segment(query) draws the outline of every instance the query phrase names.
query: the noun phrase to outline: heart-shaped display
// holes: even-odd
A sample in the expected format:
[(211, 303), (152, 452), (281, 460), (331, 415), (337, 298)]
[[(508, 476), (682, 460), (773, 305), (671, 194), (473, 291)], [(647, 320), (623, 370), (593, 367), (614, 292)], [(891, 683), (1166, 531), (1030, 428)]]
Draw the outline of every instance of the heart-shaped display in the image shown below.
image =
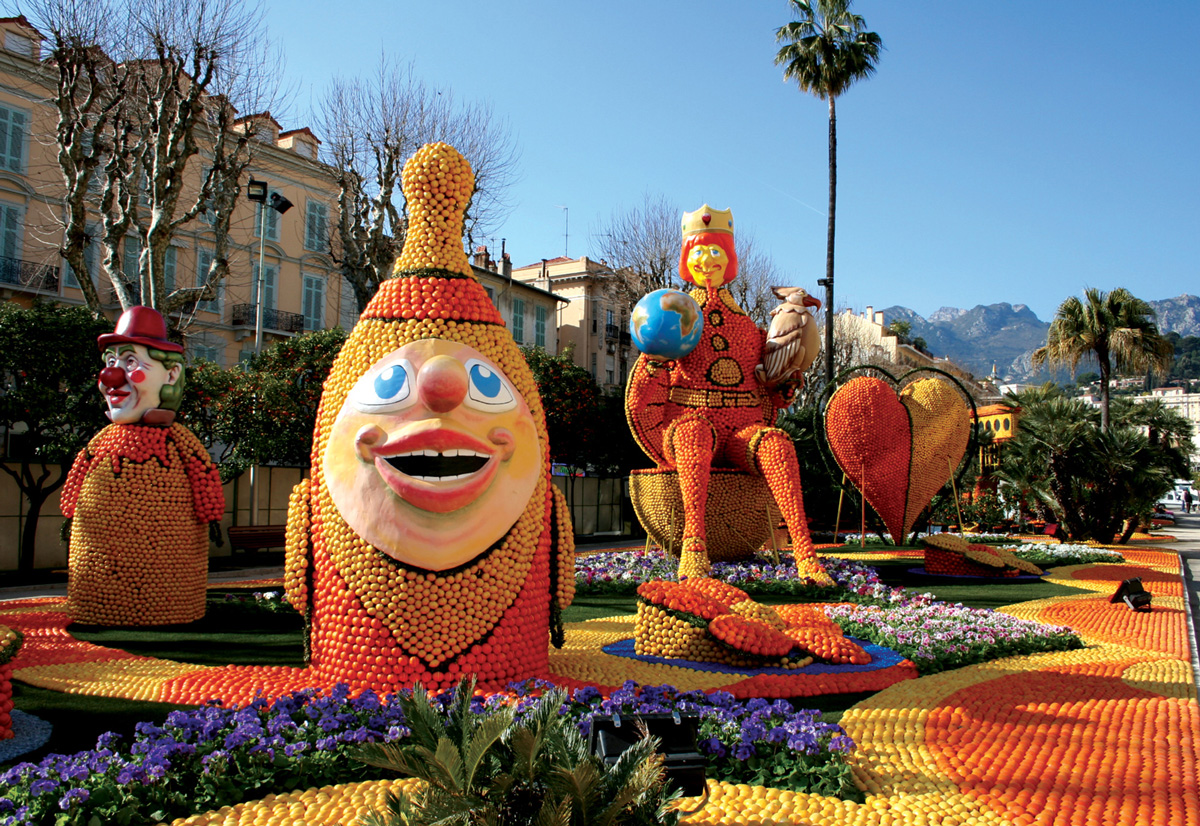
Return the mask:
[(898, 395), (889, 382), (867, 375), (852, 378), (834, 393), (825, 410), (825, 426), (828, 443), (839, 466), (883, 521), (895, 542), (903, 542), (916, 518), (957, 469), (966, 451), (970, 434), (970, 414), (959, 393), (948, 381), (930, 377), (911, 382)]

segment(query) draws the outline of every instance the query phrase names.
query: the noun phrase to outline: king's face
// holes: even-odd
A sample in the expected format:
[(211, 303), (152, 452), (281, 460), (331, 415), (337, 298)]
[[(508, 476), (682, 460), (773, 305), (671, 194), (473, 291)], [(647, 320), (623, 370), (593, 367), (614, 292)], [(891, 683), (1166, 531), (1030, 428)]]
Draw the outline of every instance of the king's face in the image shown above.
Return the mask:
[(715, 244), (698, 244), (691, 249), (687, 261), (687, 269), (696, 285), (702, 287), (718, 288), (726, 282), (725, 274), (728, 263), (728, 257), (720, 245)]
[(380, 551), (404, 564), (432, 571), (444, 571), (470, 562), (508, 532), (527, 505), (543, 468), (537, 432), (528, 405), (498, 365), (469, 345), (440, 339), (425, 339), (410, 343), (378, 360), (357, 380), (332, 425), (322, 463), (326, 485), (339, 512), (356, 533)]

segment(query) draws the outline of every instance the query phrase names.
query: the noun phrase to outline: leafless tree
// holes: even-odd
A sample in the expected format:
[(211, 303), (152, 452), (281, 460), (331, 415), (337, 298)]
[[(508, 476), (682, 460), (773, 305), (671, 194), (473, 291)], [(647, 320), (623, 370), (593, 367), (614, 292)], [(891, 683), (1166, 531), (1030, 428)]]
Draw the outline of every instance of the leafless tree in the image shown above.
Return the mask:
[(614, 210), (609, 219), (590, 235), (597, 254), (616, 274), (610, 284), (610, 292), (620, 303), (631, 305), (647, 293), (657, 289), (681, 286), (678, 269), (681, 242), (680, 231), (680, 210), (668, 201), (664, 194), (643, 193), (641, 202), (631, 207)]
[[(645, 294), (657, 289), (685, 286), (678, 275), (681, 244), (680, 218), (683, 212), (670, 203), (664, 195), (646, 193), (639, 204), (627, 209), (616, 210), (592, 237), (600, 258), (610, 266), (615, 274), (610, 283), (610, 293), (625, 304), (632, 305)], [(769, 312), (778, 302), (770, 292), (770, 285), (777, 283), (778, 273), (773, 259), (758, 245), (753, 234), (743, 227), (737, 233), (738, 276), (729, 285), (729, 290), (742, 308), (761, 326), (769, 324)]]
[[(263, 29), (261, 7), (244, 0), (34, 0), (30, 9), (34, 23), (51, 42), (46, 67), (55, 79), (57, 157), (66, 187), (62, 256), (75, 273), (88, 274), (78, 279), (89, 307), (98, 313), (106, 299), (90, 279), (86, 250), (91, 243), (100, 243), (102, 271), (123, 309), (141, 302), (167, 314), (196, 301), (214, 299), (219, 282), (228, 272), (229, 221), (241, 190), (239, 180), (250, 161), (255, 135), (253, 127), (235, 123), (238, 105), (253, 113), (263, 111), (275, 92), (269, 79), (279, 74)], [(166, 289), (166, 258), (173, 234), (203, 213), (212, 226), (215, 238), (213, 263), (203, 285)], [(126, 256), (128, 238), (137, 240), (136, 278)], [(98, 218), (99, 236), (88, 228)]]
[(467, 211), (464, 243), (471, 247), (474, 235), (485, 231), (507, 211), (506, 193), (513, 181), (518, 157), (507, 124), (485, 104), (458, 105), (451, 92), (431, 87), (416, 77), (411, 66), (397, 66), (384, 57), (374, 76), (333, 80), (313, 117), (325, 139), (325, 161), (335, 168), (339, 190), (339, 223), (331, 238), (331, 255), (354, 290), (359, 310), (363, 310), (381, 281), (390, 277), (393, 263), (404, 242), (406, 223), (405, 208), (399, 184), (404, 162), (424, 143), (441, 140), (455, 146), (471, 164), (475, 177), (475, 190)]
[(737, 232), (736, 245), (738, 264), (738, 275), (729, 285), (729, 290), (737, 302), (755, 322), (759, 326), (764, 328), (770, 324), (770, 311), (781, 302), (771, 293), (771, 286), (781, 284), (778, 270), (771, 256), (762, 250), (753, 234), (741, 227)]

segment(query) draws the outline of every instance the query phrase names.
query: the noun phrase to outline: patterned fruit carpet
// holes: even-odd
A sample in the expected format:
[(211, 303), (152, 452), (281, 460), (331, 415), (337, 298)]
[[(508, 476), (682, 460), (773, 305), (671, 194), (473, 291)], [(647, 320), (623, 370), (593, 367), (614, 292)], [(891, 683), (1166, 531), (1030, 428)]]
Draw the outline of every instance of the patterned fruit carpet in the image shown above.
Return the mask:
[[(1189, 626), (1178, 555), (1158, 550), (1122, 548), (1127, 562), (1053, 568), (1047, 580), (1081, 589), (1087, 593), (1015, 604), (1003, 610), (1019, 617), (1075, 628), (1088, 645), (1082, 650), (1008, 658), (894, 683), (846, 711), (840, 722), (857, 744), (854, 774), (866, 794), (865, 804), (762, 787), (710, 782), (710, 799), (685, 824), (1021, 824), (1099, 826), (1200, 824), (1198, 747), (1200, 716), (1189, 648)], [(197, 666), (139, 657), (73, 639), (67, 633), (61, 599), (0, 603), (0, 622), (25, 632), (26, 646), (14, 663), (14, 678), (70, 692), (153, 699)], [(181, 820), (175, 824), (349, 824), (368, 808), (381, 808), (387, 790), (404, 788), (404, 782), (374, 781), (277, 795)], [(1135, 612), (1108, 599), (1122, 579), (1139, 576), (1154, 598), (1150, 612)], [(581, 642), (556, 656), (580, 658), (584, 640), (599, 630), (593, 621), (569, 626), (569, 637)], [(683, 808), (694, 808), (698, 800), (684, 799)]]

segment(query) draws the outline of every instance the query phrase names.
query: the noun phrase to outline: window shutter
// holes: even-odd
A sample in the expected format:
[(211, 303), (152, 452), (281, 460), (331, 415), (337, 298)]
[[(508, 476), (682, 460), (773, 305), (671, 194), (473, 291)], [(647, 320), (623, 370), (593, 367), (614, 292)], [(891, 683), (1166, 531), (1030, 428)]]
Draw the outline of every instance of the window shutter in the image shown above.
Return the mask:
[(309, 199), (306, 206), (306, 224), (305, 247), (309, 250), (322, 252), (326, 250), (328, 227), (328, 210), (326, 204)]
[(167, 296), (176, 289), (176, 271), (177, 251), (175, 247), (168, 247), (164, 259), (164, 289)]
[(18, 206), (5, 204), (0, 206), (0, 257), (16, 260), (20, 259), (21, 214), (22, 210)]
[[(195, 286), (200, 287), (204, 285), (212, 265), (214, 256), (213, 251), (209, 249), (203, 248), (197, 251), (197, 266)], [(212, 300), (199, 302), (199, 309), (208, 312), (220, 313), (224, 287), (223, 280), (216, 285), (216, 297)]]
[(312, 331), (320, 330), (325, 327), (323, 322), (325, 297), (324, 286), (324, 279), (319, 276), (305, 275), (304, 280), (303, 310), (305, 331)]
[(23, 172), (23, 158), (24, 136), (28, 119), (26, 113), (0, 105), (0, 166), (14, 172)]

